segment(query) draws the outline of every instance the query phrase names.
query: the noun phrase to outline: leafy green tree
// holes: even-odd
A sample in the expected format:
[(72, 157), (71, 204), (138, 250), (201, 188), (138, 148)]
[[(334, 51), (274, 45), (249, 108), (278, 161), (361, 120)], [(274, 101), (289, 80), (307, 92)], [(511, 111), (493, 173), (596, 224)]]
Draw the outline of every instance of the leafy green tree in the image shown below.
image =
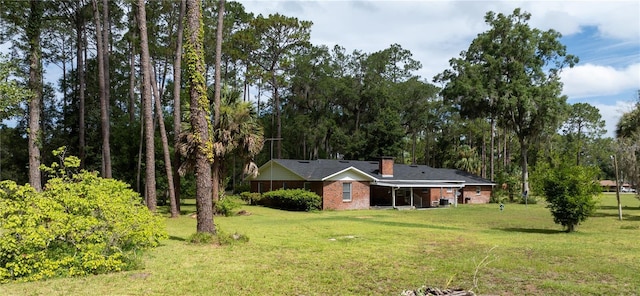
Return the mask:
[(437, 96), (439, 89), (435, 86), (425, 81), (420, 80), (418, 77), (412, 77), (406, 81), (399, 83), (396, 88), (399, 99), (401, 103), (401, 122), (407, 136), (410, 140), (410, 148), (406, 149), (410, 151), (411, 159), (411, 164), (417, 164), (417, 142), (420, 135), (423, 134), (433, 117), (432, 113), (435, 108)]
[(543, 31), (529, 27), (528, 22), (532, 15), (517, 8), (511, 15), (497, 14), (489, 11), (485, 17), (485, 23), (490, 26), (489, 30), (478, 35), (472, 42), (467, 51), (461, 52), (461, 57), (450, 60), (451, 68), (438, 77), (439, 81), (448, 82), (444, 94), (462, 100), (461, 104), (466, 105), (463, 100), (472, 100), (471, 108), (477, 106), (491, 113), (495, 112), (506, 127), (513, 131), (519, 140), (523, 190), (529, 192), (529, 148), (534, 141), (548, 130), (553, 130), (557, 128), (566, 103), (566, 97), (561, 96), (562, 85), (560, 81), (559, 72), (566, 66), (572, 67), (578, 61), (577, 57), (567, 54), (565, 46), (560, 43), (561, 34), (554, 30)]
[(547, 207), (549, 208), (554, 218), (554, 222), (563, 226), (567, 232), (571, 232), (575, 231), (576, 226), (587, 219), (595, 211), (597, 202), (594, 197), (598, 195), (601, 190), (597, 180), (598, 169), (594, 167), (575, 166), (562, 163), (554, 167), (550, 167), (540, 173), (539, 186), (548, 203)]
[[(275, 119), (275, 138), (282, 138), (281, 101), (281, 95), (282, 88), (286, 86), (288, 74), (292, 64), (294, 55), (301, 49), (309, 46), (310, 30), (312, 23), (309, 21), (301, 21), (294, 17), (289, 17), (278, 14), (273, 14), (266, 18), (261, 15), (251, 21), (253, 31), (259, 38), (259, 46), (253, 55), (255, 64), (258, 65), (258, 74), (269, 86), (272, 92), (271, 101), (271, 105)], [(281, 141), (277, 141), (276, 154), (277, 159), (282, 157), (282, 150)]]
[(7, 56), (0, 54), (0, 121), (18, 115), (21, 110), (19, 107), (19, 103), (23, 102), (30, 96), (29, 91), (20, 84), (17, 79), (16, 65), (11, 62)]
[(586, 153), (584, 149), (586, 143), (591, 140), (602, 137), (606, 131), (604, 128), (605, 124), (604, 120), (601, 117), (599, 110), (595, 107), (587, 103), (577, 103), (569, 106), (569, 115), (563, 126), (562, 130), (570, 143), (574, 150), (576, 161), (576, 165), (580, 165), (582, 155)]

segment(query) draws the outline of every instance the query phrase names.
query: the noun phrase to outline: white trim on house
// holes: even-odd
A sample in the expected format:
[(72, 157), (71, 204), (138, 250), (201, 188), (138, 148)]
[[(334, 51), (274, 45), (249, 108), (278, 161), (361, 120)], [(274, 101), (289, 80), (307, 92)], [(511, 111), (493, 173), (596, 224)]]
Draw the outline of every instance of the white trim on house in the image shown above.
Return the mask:
[(364, 179), (348, 178), (347, 179), (348, 180), (359, 181), (370, 181), (374, 182), (378, 181), (377, 179), (372, 177), (368, 174), (352, 166), (327, 176), (321, 179), (321, 181), (345, 180), (345, 178), (339, 178), (338, 176), (342, 175), (343, 174), (348, 174), (349, 172), (353, 172), (364, 177)]

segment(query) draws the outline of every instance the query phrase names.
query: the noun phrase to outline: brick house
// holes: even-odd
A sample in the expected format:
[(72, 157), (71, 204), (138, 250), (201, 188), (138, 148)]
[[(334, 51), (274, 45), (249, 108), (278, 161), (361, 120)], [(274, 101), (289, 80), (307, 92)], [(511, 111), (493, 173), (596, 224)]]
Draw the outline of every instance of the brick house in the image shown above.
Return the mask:
[(382, 158), (378, 161), (329, 160), (303, 160), (273, 159), (259, 168), (259, 176), (250, 180), (252, 192), (263, 192), (280, 189), (303, 188), (317, 193), (323, 200), (323, 209), (366, 209), (374, 207), (389, 207), (396, 208), (403, 207), (426, 208), (448, 204), (469, 203), (488, 203), (495, 184), (490, 181), (468, 173), (453, 169), (444, 169), (434, 168), (424, 165), (415, 165), (395, 164), (392, 158)]

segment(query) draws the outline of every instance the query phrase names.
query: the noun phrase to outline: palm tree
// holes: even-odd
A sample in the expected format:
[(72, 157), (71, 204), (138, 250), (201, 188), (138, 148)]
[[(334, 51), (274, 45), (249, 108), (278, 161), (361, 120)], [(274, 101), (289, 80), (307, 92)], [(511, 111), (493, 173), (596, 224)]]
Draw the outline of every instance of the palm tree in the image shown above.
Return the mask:
[(458, 159), (455, 164), (456, 168), (463, 171), (475, 174), (480, 174), (480, 168), (481, 170), (480, 162), (477, 155), (477, 151), (473, 148), (468, 145), (463, 145), (458, 148)]
[[(222, 157), (229, 156), (233, 156), (241, 161), (245, 169), (244, 174), (254, 174), (256, 172), (251, 170), (256, 167), (253, 158), (262, 150), (264, 142), (264, 134), (262, 126), (258, 123), (258, 117), (252, 103), (243, 101), (239, 92), (227, 89), (222, 90), (222, 102), (220, 110), (220, 116), (219, 127), (214, 130), (214, 151), (221, 152)], [(221, 165), (220, 178), (221, 181), (226, 174), (226, 167)]]
[[(245, 174), (254, 174), (256, 166), (252, 159), (262, 150), (264, 142), (264, 134), (262, 126), (259, 124), (257, 114), (251, 102), (243, 102), (239, 91), (223, 88), (221, 91), (221, 100), (219, 124), (213, 128), (212, 138), (213, 140), (213, 151), (217, 160), (222, 164), (225, 160), (232, 156), (240, 160), (243, 164)], [(196, 142), (192, 132), (187, 125), (181, 132), (179, 138), (179, 144), (180, 154), (185, 156), (184, 161), (179, 169), (181, 175), (193, 170), (195, 163)], [(222, 185), (226, 175), (226, 167), (220, 164), (220, 168), (217, 174), (213, 171), (212, 176), (217, 176), (218, 180), (218, 184)], [(224, 188), (219, 188), (220, 192), (224, 192)]]

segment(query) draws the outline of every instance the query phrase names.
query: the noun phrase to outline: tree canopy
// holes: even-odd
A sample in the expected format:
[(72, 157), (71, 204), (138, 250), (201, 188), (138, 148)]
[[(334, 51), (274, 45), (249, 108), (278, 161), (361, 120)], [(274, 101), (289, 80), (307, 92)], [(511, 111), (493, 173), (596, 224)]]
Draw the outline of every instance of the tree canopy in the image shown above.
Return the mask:
[(523, 191), (528, 191), (528, 166), (529, 148), (533, 142), (546, 131), (558, 129), (566, 104), (566, 97), (561, 95), (562, 87), (559, 75), (561, 70), (566, 66), (571, 67), (578, 62), (578, 58), (566, 53), (566, 47), (559, 41), (561, 34), (554, 30), (541, 31), (528, 25), (531, 14), (516, 8), (510, 16), (500, 13), (488, 12), (485, 17), (485, 23), (490, 26), (489, 30), (479, 34), (472, 42), (467, 50), (462, 52), (460, 57), (449, 60), (451, 69), (445, 70), (435, 79), (446, 83), (442, 93), (445, 98), (457, 106), (461, 114), (470, 117), (484, 117), (497, 118), (502, 125), (513, 131), (519, 140), (521, 161)]

